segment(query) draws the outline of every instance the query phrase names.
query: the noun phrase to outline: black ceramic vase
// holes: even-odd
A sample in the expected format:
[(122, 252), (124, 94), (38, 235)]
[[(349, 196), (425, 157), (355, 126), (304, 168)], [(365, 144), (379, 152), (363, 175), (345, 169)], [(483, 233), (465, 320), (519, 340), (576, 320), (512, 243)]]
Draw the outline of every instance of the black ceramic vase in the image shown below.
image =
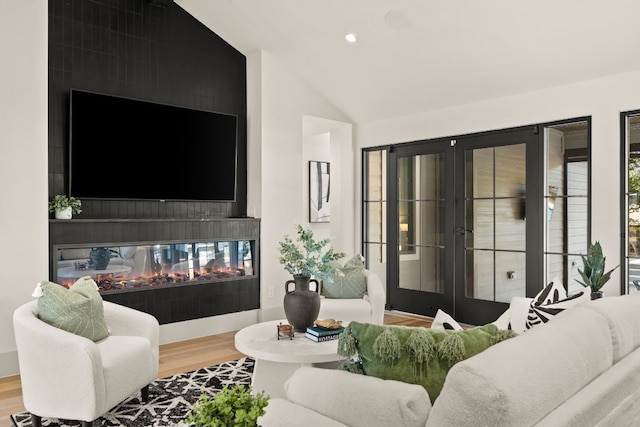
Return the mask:
[(94, 270), (106, 270), (110, 260), (110, 252), (108, 248), (103, 247), (99, 248), (93, 248), (90, 252), (89, 256), (90, 262)]
[[(312, 326), (317, 318), (320, 308), (319, 282), (315, 279), (312, 279), (308, 276), (294, 275), (294, 280), (288, 280), (285, 284), (284, 309), (286, 317), (290, 325), (293, 325), (295, 332), (305, 332), (307, 327)], [(315, 282), (315, 290), (311, 290), (311, 282)], [(293, 291), (291, 289), (290, 284), (295, 284)]]

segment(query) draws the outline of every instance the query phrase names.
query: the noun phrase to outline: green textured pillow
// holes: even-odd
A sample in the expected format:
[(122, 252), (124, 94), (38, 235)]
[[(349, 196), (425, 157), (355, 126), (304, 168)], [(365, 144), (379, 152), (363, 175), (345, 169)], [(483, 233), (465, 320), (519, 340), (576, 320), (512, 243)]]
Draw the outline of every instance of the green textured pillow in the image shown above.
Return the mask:
[(38, 315), (40, 319), (53, 326), (95, 341), (100, 340), (108, 336), (108, 330), (104, 316), (103, 301), (94, 280), (88, 275), (77, 280), (69, 289), (53, 282), (41, 281), (39, 285), (42, 291), (42, 295), (38, 300)]
[(357, 255), (346, 262), (342, 268), (338, 263), (336, 266), (343, 274), (342, 276), (336, 275), (333, 278), (333, 282), (323, 281), (321, 294), (327, 298), (344, 298), (361, 298), (365, 296), (367, 292), (367, 285), (364, 273), (364, 263), (361, 255)]
[(421, 327), (414, 327), (390, 325), (377, 325), (352, 321), (339, 337), (338, 354), (352, 358), (341, 365), (340, 369), (375, 377), (394, 380), (421, 385), (426, 389), (433, 404), (440, 393), (448, 371), (455, 363), (470, 357), (501, 341), (516, 335), (513, 331), (501, 330), (492, 324), (460, 331), (448, 330), (434, 330)]

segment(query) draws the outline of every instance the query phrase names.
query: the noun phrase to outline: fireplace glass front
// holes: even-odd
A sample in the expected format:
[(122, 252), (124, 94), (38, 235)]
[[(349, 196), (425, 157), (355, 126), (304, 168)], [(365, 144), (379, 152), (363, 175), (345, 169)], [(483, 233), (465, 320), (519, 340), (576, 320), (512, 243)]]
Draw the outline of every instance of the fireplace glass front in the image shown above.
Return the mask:
[(130, 290), (135, 288), (233, 280), (255, 275), (255, 241), (250, 240), (173, 243), (134, 244), (103, 246), (93, 245), (55, 246), (54, 281), (67, 287), (71, 286), (78, 278), (89, 275), (96, 281), (101, 292), (110, 293), (114, 291)]

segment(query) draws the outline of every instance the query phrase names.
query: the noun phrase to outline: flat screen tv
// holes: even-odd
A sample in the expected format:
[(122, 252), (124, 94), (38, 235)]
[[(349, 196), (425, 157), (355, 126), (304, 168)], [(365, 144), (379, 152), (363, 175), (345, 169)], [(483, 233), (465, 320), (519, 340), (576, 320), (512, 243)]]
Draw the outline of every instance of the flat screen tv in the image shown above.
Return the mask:
[(71, 196), (88, 199), (216, 201), (236, 201), (237, 146), (237, 116), (174, 106), (71, 89), (70, 100), (69, 190)]

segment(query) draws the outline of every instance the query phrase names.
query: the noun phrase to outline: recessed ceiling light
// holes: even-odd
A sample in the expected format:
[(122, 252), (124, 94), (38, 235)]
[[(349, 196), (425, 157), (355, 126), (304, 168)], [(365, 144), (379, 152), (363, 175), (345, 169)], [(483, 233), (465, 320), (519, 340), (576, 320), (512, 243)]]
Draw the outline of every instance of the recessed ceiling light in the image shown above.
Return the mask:
[(357, 38), (355, 34), (353, 33), (347, 33), (345, 36), (345, 40), (350, 43), (355, 43), (357, 40)]

